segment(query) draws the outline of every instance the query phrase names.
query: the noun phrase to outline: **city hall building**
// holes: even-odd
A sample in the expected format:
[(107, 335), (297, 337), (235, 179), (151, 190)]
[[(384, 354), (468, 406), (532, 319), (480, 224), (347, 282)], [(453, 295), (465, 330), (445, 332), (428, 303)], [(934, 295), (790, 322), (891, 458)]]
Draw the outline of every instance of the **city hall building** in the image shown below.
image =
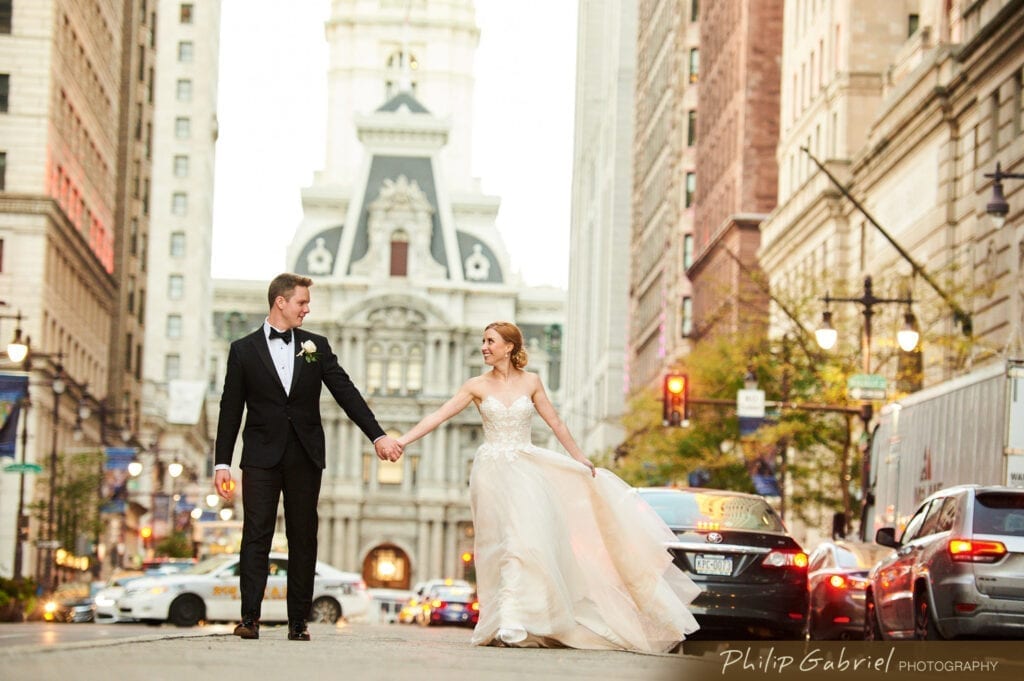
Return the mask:
[[(351, 3), (334, 3), (326, 31), (329, 47), (327, 154), (324, 167), (302, 194), (303, 215), (281, 268), (313, 278), (311, 312), (302, 328), (324, 335), (388, 433), (397, 436), (443, 404), (467, 379), (485, 370), (480, 351), (483, 327), (495, 320), (515, 321), (525, 332), (530, 369), (541, 375), (555, 404), (559, 404), (564, 291), (524, 286), (513, 272), (495, 221), (500, 200), (482, 193), (470, 171), (473, 57), (479, 36), (471, 0), (432, 7), (384, 5), (370, 17), (358, 13)], [(407, 588), (420, 580), (470, 574), (473, 539), (468, 484), (475, 451), (482, 441), (479, 413), (471, 407), (407, 449), (398, 463), (378, 461), (371, 443), (323, 390), (322, 407), (328, 454), (320, 501), (319, 558), (342, 569), (361, 572), (370, 587)], [(266, 282), (215, 280), (210, 398), (211, 421), (215, 422), (229, 343), (259, 327), (267, 313)], [(536, 443), (552, 445), (549, 429), (537, 418)]]

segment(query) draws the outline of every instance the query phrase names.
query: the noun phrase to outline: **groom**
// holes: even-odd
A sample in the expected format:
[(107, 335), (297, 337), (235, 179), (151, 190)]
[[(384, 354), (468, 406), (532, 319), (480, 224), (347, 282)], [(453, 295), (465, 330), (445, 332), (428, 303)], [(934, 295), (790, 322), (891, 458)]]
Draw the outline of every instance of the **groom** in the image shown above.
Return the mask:
[(380, 459), (396, 462), (403, 450), (393, 438), (387, 436), (338, 361), (326, 338), (299, 329), (309, 310), (311, 278), (285, 273), (271, 281), (268, 292), (269, 312), (264, 324), (251, 334), (230, 344), (215, 446), (215, 484), (218, 495), (230, 501), (235, 485), (229, 469), (244, 407), (248, 411), (242, 435), (242, 497), (244, 512), (240, 562), (241, 620), (233, 633), (245, 639), (258, 639), (261, 605), (268, 577), (269, 555), (275, 527), (279, 499), (283, 493), (286, 535), (289, 551), (287, 582), (288, 640), (310, 641), (306, 620), (311, 608), (317, 548), (317, 503), (325, 461), (325, 438), (319, 410), (321, 386), (325, 384), (338, 404), (372, 442)]

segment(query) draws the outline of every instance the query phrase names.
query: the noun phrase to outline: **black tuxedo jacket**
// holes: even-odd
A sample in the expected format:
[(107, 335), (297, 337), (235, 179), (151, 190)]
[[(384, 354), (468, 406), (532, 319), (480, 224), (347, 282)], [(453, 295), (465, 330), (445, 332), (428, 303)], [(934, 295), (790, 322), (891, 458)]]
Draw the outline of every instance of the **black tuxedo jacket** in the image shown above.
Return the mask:
[(385, 434), (363, 398), (339, 364), (326, 338), (295, 328), (291, 345), (297, 355), (303, 341), (313, 340), (320, 358), (308, 363), (303, 356), (296, 356), (290, 391), (286, 393), (271, 358), (262, 324), (255, 332), (232, 343), (229, 352), (216, 436), (215, 463), (230, 465), (244, 407), (247, 411), (242, 437), (241, 467), (269, 468), (277, 464), (285, 453), (289, 429), (293, 428), (304, 450), (322, 470), (325, 466), (325, 439), (319, 410), (321, 386), (325, 385), (352, 421), (372, 440)]

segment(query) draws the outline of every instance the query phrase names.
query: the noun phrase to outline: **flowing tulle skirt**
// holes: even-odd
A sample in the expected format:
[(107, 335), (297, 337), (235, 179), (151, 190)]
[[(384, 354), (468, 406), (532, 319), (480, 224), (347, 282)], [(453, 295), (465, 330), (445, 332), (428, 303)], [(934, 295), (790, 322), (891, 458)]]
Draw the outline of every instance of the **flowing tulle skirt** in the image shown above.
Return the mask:
[(471, 641), (476, 645), (559, 646), (588, 649), (618, 649), (649, 652), (669, 651), (699, 627), (686, 606), (699, 594), (699, 588), (675, 566), (663, 543), (676, 537), (639, 495), (610, 471), (599, 469), (595, 479), (581, 464), (562, 454), (531, 445), (500, 449), (487, 444), (478, 451), (471, 475), (471, 500), (474, 520), (476, 576), (481, 612)]

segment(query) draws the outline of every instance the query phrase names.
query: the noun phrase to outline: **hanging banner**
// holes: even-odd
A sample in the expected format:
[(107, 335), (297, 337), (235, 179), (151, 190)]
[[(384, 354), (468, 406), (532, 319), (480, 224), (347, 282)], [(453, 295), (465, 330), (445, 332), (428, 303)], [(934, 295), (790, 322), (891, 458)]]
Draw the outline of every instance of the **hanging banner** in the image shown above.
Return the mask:
[(135, 457), (136, 453), (135, 448), (128, 448), (106, 447), (104, 451), (105, 457), (102, 489), (103, 503), (100, 510), (104, 513), (123, 513), (128, 499), (127, 483), (130, 478), (128, 471), (128, 466)]
[(19, 418), (22, 406), (22, 400), (26, 396), (28, 384), (28, 376), (23, 374), (0, 374), (0, 457), (15, 457)]

